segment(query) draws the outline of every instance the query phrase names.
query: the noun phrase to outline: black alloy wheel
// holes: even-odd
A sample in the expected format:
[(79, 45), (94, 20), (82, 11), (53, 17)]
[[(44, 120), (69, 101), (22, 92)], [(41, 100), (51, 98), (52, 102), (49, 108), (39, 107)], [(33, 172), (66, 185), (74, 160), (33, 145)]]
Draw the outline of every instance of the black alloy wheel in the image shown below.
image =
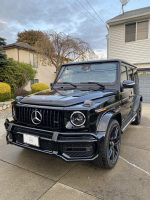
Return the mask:
[(120, 137), (119, 128), (117, 125), (111, 130), (110, 135), (109, 145), (108, 152), (108, 156), (111, 162), (114, 163), (115, 163), (118, 158), (120, 150)]
[(121, 136), (121, 130), (120, 125), (117, 120), (113, 119), (112, 119), (109, 124), (107, 130), (104, 140), (99, 146), (99, 154), (98, 158), (93, 162), (99, 167), (100, 167), (104, 168), (109, 169), (113, 168), (116, 164), (118, 160), (120, 152)]

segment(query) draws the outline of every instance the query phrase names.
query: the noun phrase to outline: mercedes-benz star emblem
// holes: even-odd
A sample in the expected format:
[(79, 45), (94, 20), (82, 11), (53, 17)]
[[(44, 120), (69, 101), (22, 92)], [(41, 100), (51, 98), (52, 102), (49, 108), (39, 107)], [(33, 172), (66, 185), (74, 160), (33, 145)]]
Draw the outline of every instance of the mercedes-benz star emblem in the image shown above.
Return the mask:
[(41, 123), (42, 119), (42, 115), (38, 110), (34, 110), (31, 115), (31, 119), (33, 124), (37, 125)]

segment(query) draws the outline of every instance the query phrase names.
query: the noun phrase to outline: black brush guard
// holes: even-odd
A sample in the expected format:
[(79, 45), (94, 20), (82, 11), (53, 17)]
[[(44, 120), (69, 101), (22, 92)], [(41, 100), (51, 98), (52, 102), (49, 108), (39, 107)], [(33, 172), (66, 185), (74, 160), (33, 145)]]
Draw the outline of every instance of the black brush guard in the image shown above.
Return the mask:
[[(21, 147), (30, 149), (42, 152), (49, 154), (52, 154), (62, 158), (67, 161), (88, 161), (96, 159), (98, 157), (100, 146), (101, 148), (101, 142), (104, 138), (104, 134), (103, 132), (91, 133), (65, 133), (53, 131), (49, 131), (41, 129), (33, 128), (20, 125), (16, 124), (12, 121), (10, 122), (7, 118), (5, 122), (5, 127), (7, 132), (7, 136), (6, 137), (7, 143), (16, 145)], [(23, 139), (23, 135), (24, 133), (33, 135), (39, 137), (39, 147), (37, 147), (30, 145), (24, 143)]]

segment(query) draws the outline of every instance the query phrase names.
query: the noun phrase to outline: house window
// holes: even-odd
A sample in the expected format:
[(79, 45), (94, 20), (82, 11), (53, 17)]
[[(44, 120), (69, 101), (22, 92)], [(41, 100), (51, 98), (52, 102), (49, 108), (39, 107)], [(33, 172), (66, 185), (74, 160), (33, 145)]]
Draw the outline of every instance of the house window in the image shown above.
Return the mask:
[(35, 83), (38, 83), (39, 81), (39, 79), (32, 79), (31, 81), (31, 85)]
[(132, 23), (134, 24), (127, 24), (125, 27), (125, 42), (128, 42), (135, 41), (136, 37), (136, 23)]
[(136, 22), (131, 24), (126, 24), (125, 27), (125, 42), (129, 42), (138, 40), (147, 39), (148, 37), (148, 25), (149, 21), (144, 21), (140, 22)]
[(148, 21), (144, 21), (142, 22), (138, 22), (137, 25), (137, 40), (147, 39), (148, 37)]

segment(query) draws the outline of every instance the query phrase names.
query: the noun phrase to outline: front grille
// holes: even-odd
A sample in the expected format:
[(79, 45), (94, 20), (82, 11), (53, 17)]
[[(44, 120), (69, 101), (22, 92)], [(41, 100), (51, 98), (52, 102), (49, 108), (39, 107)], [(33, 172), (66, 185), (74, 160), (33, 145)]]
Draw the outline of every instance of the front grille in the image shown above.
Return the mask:
[[(62, 111), (56, 110), (52, 110), (43, 108), (39, 108), (27, 107), (16, 106), (16, 118), (18, 123), (25, 124), (27, 125), (36, 127), (41, 128), (45, 128), (51, 130), (61, 130), (62, 124)], [(36, 125), (32, 123), (31, 116), (32, 112), (36, 110), (40, 112), (42, 116), (42, 120), (41, 120), (40, 124)]]

